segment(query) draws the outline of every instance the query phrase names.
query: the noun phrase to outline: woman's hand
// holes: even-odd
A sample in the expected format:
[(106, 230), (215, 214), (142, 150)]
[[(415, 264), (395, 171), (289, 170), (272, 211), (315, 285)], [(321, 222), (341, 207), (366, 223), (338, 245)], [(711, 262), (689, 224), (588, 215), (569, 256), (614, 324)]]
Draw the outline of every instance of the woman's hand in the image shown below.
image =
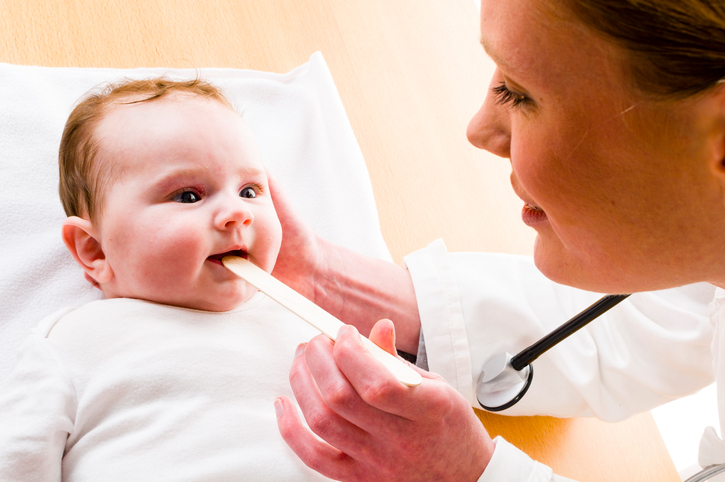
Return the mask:
[(294, 208), (277, 180), (271, 173), (267, 171), (271, 195), (283, 232), (281, 248), (272, 275), (310, 300), (315, 300), (315, 287), (319, 284), (314, 282), (314, 278), (324, 263), (325, 255), (323, 246), (324, 242), (304, 222)]
[[(355, 328), (349, 326), (342, 329), (335, 344), (322, 335), (299, 347), (290, 374), (292, 388), (311, 431), (302, 425), (296, 409), (289, 399), (281, 398), (274, 403), (278, 413), (278, 425), (283, 438), (304, 463), (327, 477), (345, 481), (379, 481), (394, 480), (417, 481), (474, 481), (479, 478), (491, 457), (494, 445), (481, 423), (466, 400), (439, 376), (422, 371), (423, 383), (416, 387), (408, 387), (402, 384), (365, 349)], [(382, 320), (373, 327), (370, 338), (389, 352), (394, 353), (395, 332), (390, 320)]]
[(399, 344), (398, 348), (409, 353), (416, 353), (419, 337), (420, 323), (413, 284), (407, 270), (391, 262), (363, 255), (346, 248), (335, 245), (319, 237), (302, 221), (276, 179), (268, 172), (271, 195), (283, 230), (281, 249), (272, 275), (341, 320), (354, 325), (364, 334), (368, 334), (375, 321), (384, 318), (396, 319)]

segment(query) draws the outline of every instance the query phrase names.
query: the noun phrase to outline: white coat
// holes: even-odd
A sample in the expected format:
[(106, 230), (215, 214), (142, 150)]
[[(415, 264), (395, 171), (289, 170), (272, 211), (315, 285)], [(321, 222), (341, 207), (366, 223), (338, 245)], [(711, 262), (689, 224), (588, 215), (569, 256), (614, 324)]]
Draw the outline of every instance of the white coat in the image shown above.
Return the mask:
[[(724, 419), (725, 358), (717, 355), (725, 352), (725, 292), (704, 282), (675, 289), (635, 294), (536, 360), (533, 383), (525, 397), (516, 405), (502, 413), (509, 415), (546, 415), (558, 417), (595, 416), (606, 421), (618, 421), (699, 390), (717, 379), (720, 419)], [(420, 310), (425, 353), (429, 370), (440, 374), (471, 402), (472, 406), (480, 408), (475, 396), (475, 386), (483, 365), (488, 359), (501, 352), (517, 353), (597, 300), (601, 295), (553, 283), (536, 270), (531, 257), (480, 253), (448, 253), (441, 240), (406, 257), (405, 262), (413, 280)], [(518, 480), (568, 480), (552, 474), (551, 469), (532, 460), (502, 439), (497, 437), (495, 454), (479, 481)], [(725, 444), (711, 427), (705, 431), (701, 444), (699, 461), (702, 466), (725, 462)]]

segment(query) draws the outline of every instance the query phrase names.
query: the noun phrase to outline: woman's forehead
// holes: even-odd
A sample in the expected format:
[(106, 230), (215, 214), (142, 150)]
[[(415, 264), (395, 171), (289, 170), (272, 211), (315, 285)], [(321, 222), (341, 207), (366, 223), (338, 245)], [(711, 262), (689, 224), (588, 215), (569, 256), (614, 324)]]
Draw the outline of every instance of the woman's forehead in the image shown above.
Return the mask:
[(613, 71), (621, 73), (623, 50), (592, 31), (556, 2), (549, 0), (481, 0), (481, 43), (488, 54), (504, 74), (514, 76), (520, 81), (531, 79), (538, 82), (547, 79), (552, 83), (571, 77), (583, 78), (608, 75)]

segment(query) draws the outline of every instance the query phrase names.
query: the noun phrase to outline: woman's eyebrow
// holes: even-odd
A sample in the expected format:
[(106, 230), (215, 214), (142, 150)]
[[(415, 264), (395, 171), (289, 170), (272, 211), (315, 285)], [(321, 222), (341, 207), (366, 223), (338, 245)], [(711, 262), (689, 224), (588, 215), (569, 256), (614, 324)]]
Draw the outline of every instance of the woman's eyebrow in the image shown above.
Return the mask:
[(486, 40), (484, 36), (480, 37), (479, 41), (483, 48), (485, 52), (489, 57), (495, 61), (498, 61), (497, 56), (493, 53), (493, 49), (490, 46)]
[(506, 68), (510, 65), (500, 56), (496, 53), (495, 48), (493, 48), (489, 42), (487, 42), (486, 38), (482, 36), (479, 41), (483, 48), (486, 54), (493, 60), (496, 65)]

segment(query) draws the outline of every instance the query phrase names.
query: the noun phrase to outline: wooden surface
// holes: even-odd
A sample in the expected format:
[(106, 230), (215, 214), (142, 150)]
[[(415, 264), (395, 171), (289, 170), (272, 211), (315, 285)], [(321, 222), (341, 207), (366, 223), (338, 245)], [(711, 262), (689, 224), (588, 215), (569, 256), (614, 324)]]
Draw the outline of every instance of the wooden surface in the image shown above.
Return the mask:
[[(312, 52), (321, 50), (329, 66), (368, 166), (379, 212), (383, 234), (396, 262), (401, 262), (403, 256), (442, 236), (451, 251), (474, 250), (530, 254), (534, 234), (519, 222), (521, 203), (510, 190), (508, 162), (473, 148), (465, 139), (466, 124), (483, 100), (492, 70), (479, 45), (478, 16), (473, 0), (97, 0), (0, 0), (0, 62), (49, 66), (110, 67), (226, 67), (285, 72), (307, 61)], [(594, 420), (562, 420), (543, 417), (512, 418), (479, 413), (491, 435), (500, 434), (560, 474), (583, 481), (676, 481), (680, 480), (650, 415), (646, 414), (623, 423), (607, 424)]]

